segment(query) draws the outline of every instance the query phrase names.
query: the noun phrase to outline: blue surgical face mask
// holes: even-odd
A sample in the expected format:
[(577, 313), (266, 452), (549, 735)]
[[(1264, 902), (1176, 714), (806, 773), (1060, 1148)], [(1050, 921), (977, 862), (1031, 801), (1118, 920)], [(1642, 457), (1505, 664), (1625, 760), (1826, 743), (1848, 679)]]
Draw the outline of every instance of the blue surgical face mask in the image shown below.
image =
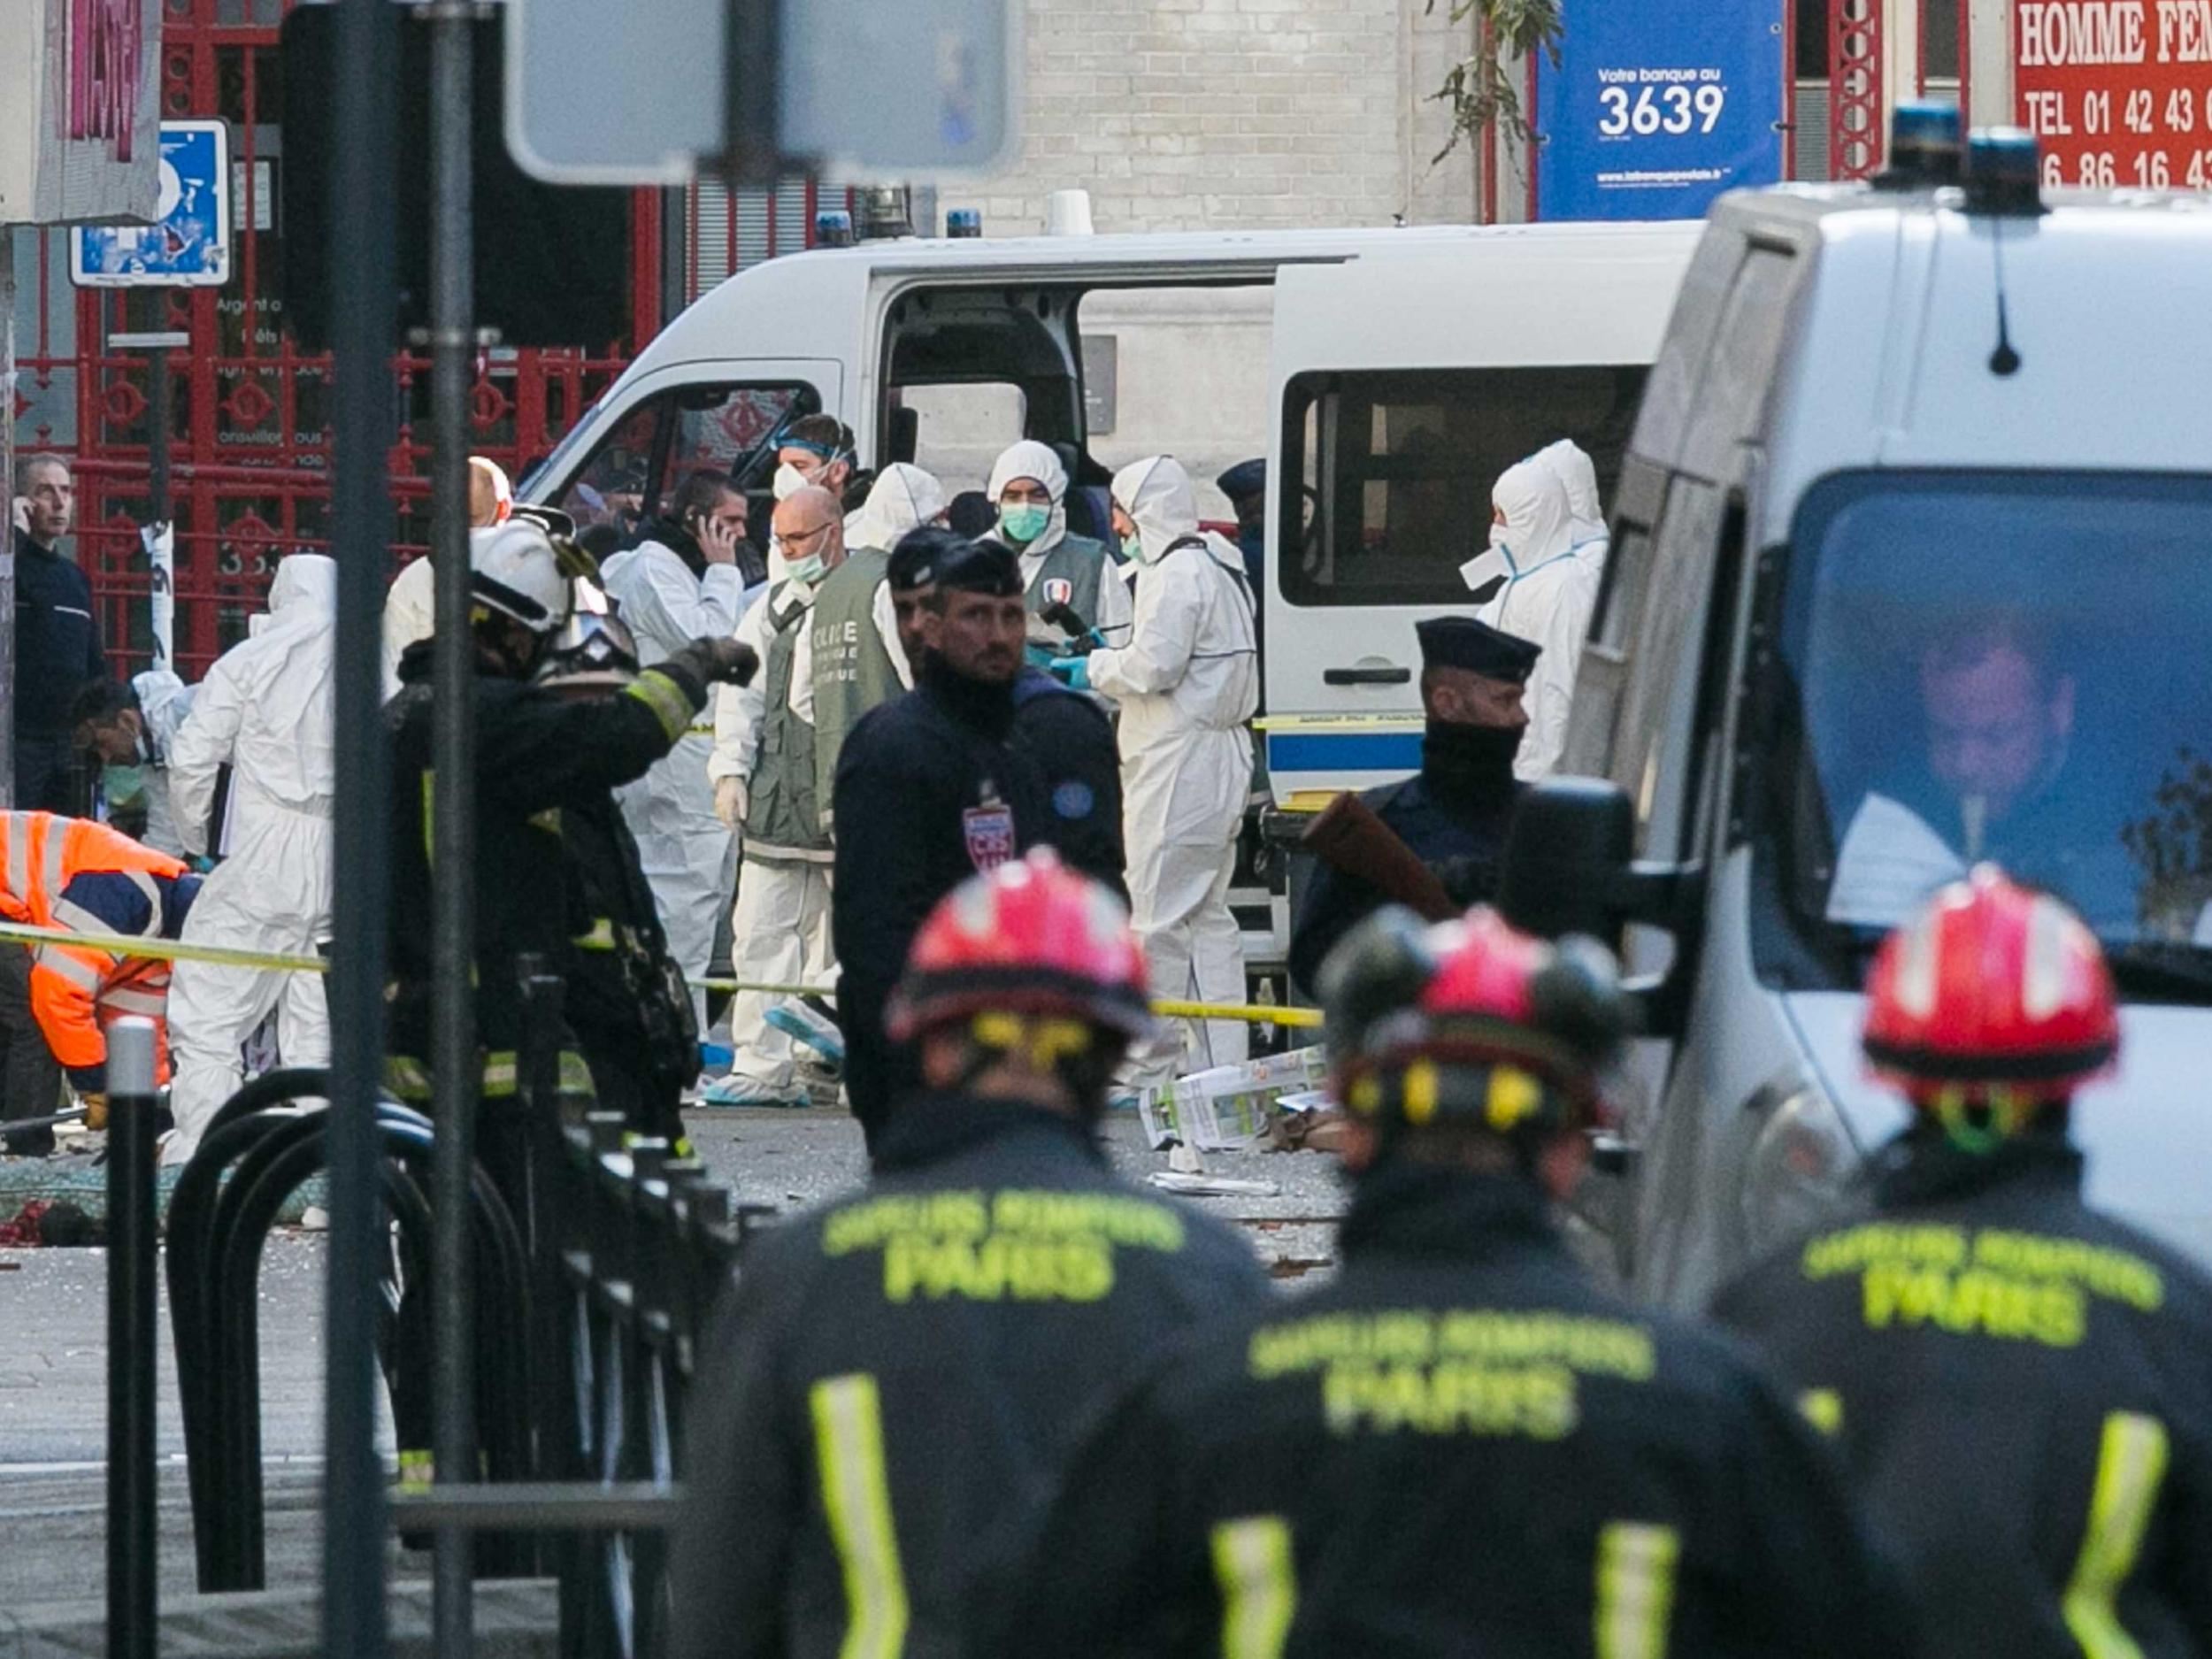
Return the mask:
[(825, 564), (824, 557), (818, 553), (799, 559), (786, 559), (786, 572), (790, 580), (804, 586), (813, 586), (824, 574)]
[(1028, 503), (1013, 503), (1002, 505), (1000, 515), (1000, 525), (1007, 538), (1017, 546), (1025, 546), (1043, 534), (1049, 522), (1050, 510), (1048, 506)]
[(1141, 533), (1133, 531), (1122, 538), (1121, 547), (1125, 558), (1141, 565), (1148, 563), (1144, 549)]

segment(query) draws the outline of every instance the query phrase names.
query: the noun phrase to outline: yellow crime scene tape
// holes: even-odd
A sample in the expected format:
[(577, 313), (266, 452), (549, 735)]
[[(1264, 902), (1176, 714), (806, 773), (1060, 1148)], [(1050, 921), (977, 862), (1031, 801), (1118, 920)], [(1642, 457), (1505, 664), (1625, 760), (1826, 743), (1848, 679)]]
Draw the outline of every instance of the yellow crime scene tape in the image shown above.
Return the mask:
[[(1258, 1024), (1275, 1024), (1289, 1027), (1318, 1027), (1324, 1020), (1320, 1010), (1271, 1004), (1218, 1004), (1156, 998), (1150, 1004), (1153, 1012), (1164, 1018), (1240, 1020)], [(751, 992), (767, 995), (834, 998), (834, 987), (748, 982), (725, 979), (705, 979), (696, 982), (700, 988), (712, 992)]]
[[(0, 922), (0, 941), (30, 944), (56, 943), (95, 949), (120, 956), (155, 960), (190, 961), (275, 972), (326, 973), (330, 964), (321, 958), (148, 939), (140, 936), (96, 933)], [(1319, 1026), (1319, 1010), (1266, 1004), (1215, 1004), (1162, 1000), (1152, 1003), (1154, 1012), (1167, 1018), (1233, 1019), (1295, 1027)], [(833, 996), (835, 988), (710, 979), (698, 982), (703, 990), (733, 992), (748, 991), (768, 995)]]

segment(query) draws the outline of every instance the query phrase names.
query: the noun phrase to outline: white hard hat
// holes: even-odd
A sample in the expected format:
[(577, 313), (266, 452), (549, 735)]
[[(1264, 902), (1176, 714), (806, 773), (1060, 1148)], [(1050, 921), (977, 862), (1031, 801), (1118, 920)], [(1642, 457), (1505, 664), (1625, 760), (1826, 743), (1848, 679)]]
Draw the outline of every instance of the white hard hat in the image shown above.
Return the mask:
[(502, 525), (475, 529), (470, 533), (471, 588), (474, 599), (538, 634), (550, 633), (564, 622), (570, 608), (570, 588), (549, 536), (538, 525), (517, 518)]

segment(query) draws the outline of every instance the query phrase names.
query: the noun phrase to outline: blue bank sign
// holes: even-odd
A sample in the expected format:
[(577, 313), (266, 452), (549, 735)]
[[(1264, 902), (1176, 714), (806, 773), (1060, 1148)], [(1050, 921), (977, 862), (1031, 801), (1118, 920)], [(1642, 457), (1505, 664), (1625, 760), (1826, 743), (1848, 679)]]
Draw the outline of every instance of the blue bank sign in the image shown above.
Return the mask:
[(1642, 219), (1701, 217), (1723, 190), (1778, 181), (1784, 166), (1785, 71), (1784, 0), (1567, 0), (1560, 65), (1540, 58), (1534, 114), (1540, 139), (1537, 180), (1538, 216), (1544, 219)]

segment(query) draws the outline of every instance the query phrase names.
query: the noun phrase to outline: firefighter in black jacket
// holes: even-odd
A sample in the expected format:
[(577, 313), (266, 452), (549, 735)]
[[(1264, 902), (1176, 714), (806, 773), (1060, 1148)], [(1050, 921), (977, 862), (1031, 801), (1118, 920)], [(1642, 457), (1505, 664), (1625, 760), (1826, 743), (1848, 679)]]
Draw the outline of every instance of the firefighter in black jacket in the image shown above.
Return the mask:
[(869, 1189), (778, 1228), (750, 1248), (733, 1298), (703, 1350), (689, 1423), (688, 1502), (672, 1566), (678, 1659), (822, 1659), (842, 1654), (941, 1655), (963, 1651), (959, 1586), (986, 1537), (1045, 1483), (1085, 1410), (1169, 1334), (1259, 1302), (1266, 1285), (1250, 1248), (1226, 1226), (1118, 1179), (1094, 1139), (1112, 1071), (1130, 1041), (1148, 1028), (1143, 962), (1123, 906), (1042, 850), (967, 883), (936, 909), (919, 936), (891, 1010), (895, 1033), (918, 1042), (928, 1092), (903, 1102), (885, 1130)]
[[(604, 699), (580, 703), (526, 682), (570, 610), (569, 580), (543, 528), (522, 518), (471, 533), (472, 626), (476, 649), (477, 846), (475, 857), (477, 1042), (485, 1053), (481, 1089), (488, 1108), (478, 1125), (480, 1160), (510, 1197), (520, 1190), (526, 1125), (500, 1109), (514, 1096), (522, 1011), (516, 958), (534, 952), (560, 973), (572, 971), (571, 923), (559, 813), (572, 806), (590, 810), (669, 751), (719, 680), (744, 681), (757, 666), (753, 652), (732, 640), (700, 640)], [(432, 641), (411, 645), (401, 659), (402, 692), (386, 707), (392, 741), (392, 895), (389, 943), (389, 1084), (403, 1099), (427, 1099), (433, 971), (431, 933)]]
[(2109, 978), (2094, 937), (2055, 899), (2021, 888), (1984, 865), (1886, 944), (1872, 971), (1864, 1042), (1870, 1059), (1916, 1107), (1915, 1122), (1874, 1161), (1875, 1214), (1817, 1233), (1722, 1293), (1716, 1313), (1767, 1348), (1800, 1388), (1806, 1412), (1837, 1440), (1876, 1525), (1909, 1571), (1932, 1659), (2001, 1655), (2007, 1659), (2172, 1659), (2212, 1654), (2212, 1284), (2172, 1252), (2084, 1204), (2081, 1159), (2068, 1138), (2070, 1096), (2116, 1056), (2119, 1032)]
[(1481, 911), (1427, 933), (1395, 910), (1363, 926), (1331, 967), (1330, 1040), (1353, 1125), (1354, 1201), (1342, 1229), (1343, 1274), (1332, 1286), (1166, 1352), (1086, 1437), (1018, 1566), (978, 1578), (979, 1654), (1344, 1655), (1892, 1655), (1908, 1651), (1827, 1452), (1736, 1348), (1599, 1290), (1572, 1260), (1548, 1214), (1582, 1167), (1597, 1099), (1594, 1073), (1625, 1025), (1609, 958), (1594, 944), (1555, 950)]
[(919, 927), (935, 904), (967, 878), (1051, 841), (1049, 795), (1036, 761), (1014, 744), (1014, 680), (1023, 664), (1027, 612), (1018, 561), (1010, 549), (987, 540), (957, 544), (936, 559), (921, 620), (925, 649), (913, 692), (872, 709), (854, 726), (841, 750), (833, 786), (833, 937), (840, 969), (839, 1014), (847, 1045), (846, 1088), (872, 1152), (893, 1102), (915, 1087), (914, 1056), (888, 1041), (883, 1024), (886, 1002)]
[[(689, 1149), (680, 1115), (681, 1096), (697, 1075), (699, 1035), (687, 982), (672, 956), (634, 837), (611, 794), (574, 798), (560, 810), (560, 833), (567, 856), (570, 955), (563, 1008), (590, 1072), (597, 1108), (624, 1113), (637, 1133), (666, 1140), (682, 1154)], [(616, 615), (579, 607), (553, 637), (534, 676), (534, 683), (569, 701), (602, 701), (635, 683), (639, 672), (634, 638)]]

